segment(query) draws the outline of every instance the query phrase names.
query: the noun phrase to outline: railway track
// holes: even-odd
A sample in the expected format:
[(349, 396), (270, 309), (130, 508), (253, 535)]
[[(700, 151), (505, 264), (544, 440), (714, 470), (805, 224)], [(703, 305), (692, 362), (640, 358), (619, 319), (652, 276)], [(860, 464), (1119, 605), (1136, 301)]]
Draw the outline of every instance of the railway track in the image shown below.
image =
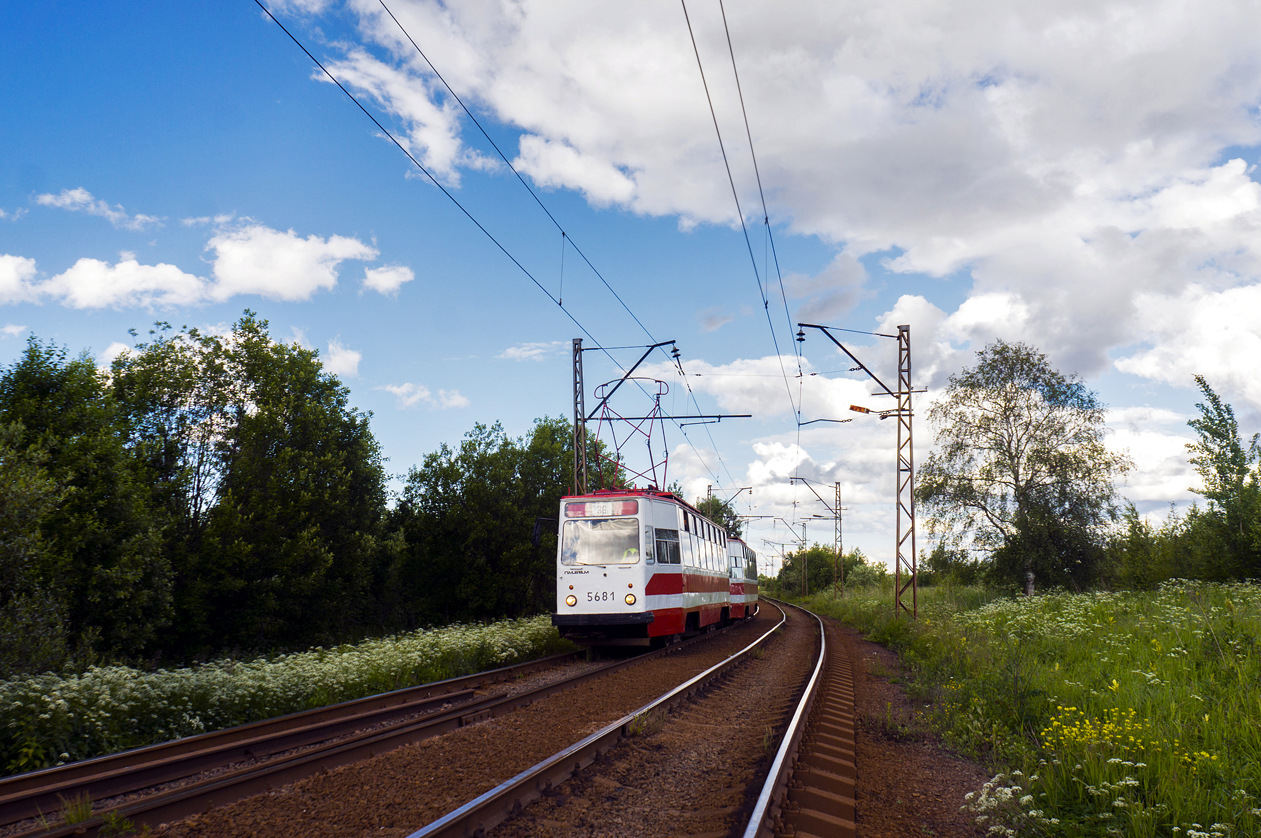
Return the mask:
[[(647, 655), (610, 663), (531, 689), (476, 697), (477, 689), (512, 680), (573, 660), (583, 653), (566, 654), (479, 674), (410, 688), (328, 707), (0, 780), (0, 827), (12, 838), (97, 835), (108, 818), (129, 821), (138, 827), (171, 821), (305, 777), (492, 717), (633, 664)], [(48, 824), (49, 816), (73, 800), (106, 801), (92, 817), (70, 824)], [(687, 646), (690, 641), (650, 654), (659, 656)]]
[(748, 838), (789, 835), (799, 838), (854, 838), (857, 834), (855, 820), (855, 789), (857, 776), (855, 760), (855, 701), (852, 662), (835, 636), (836, 629), (811, 614), (819, 623), (823, 640), (815, 670), (781, 743), (743, 835)]
[[(815, 615), (796, 609), (817, 628), (821, 640), (807, 680), (796, 701), (785, 704), (784, 715), (790, 718), (751, 811), (744, 812), (744, 827), (739, 833), (748, 838), (779, 836), (846, 838), (856, 837), (855, 816), (854, 687), (852, 665), (843, 643), (828, 641), (829, 628)], [(709, 689), (757, 651), (784, 623), (783, 619), (744, 649), (677, 688), (541, 762), (407, 837), (412, 838), (458, 838), (501, 834), (497, 827), (513, 816), (522, 814), (532, 801), (585, 770), (627, 737), (631, 737), (643, 719), (678, 715), (668, 708)], [(564, 834), (565, 827), (581, 833), (597, 815), (581, 812), (578, 823), (555, 824), (566, 814), (552, 810), (541, 816), (552, 825), (539, 834)], [(730, 833), (725, 812), (718, 810), (705, 831), (710, 834)], [(503, 831), (508, 835), (533, 835), (533, 827), (517, 824)], [(732, 766), (723, 766), (724, 783), (740, 782)], [(606, 787), (612, 773), (606, 763), (599, 772)], [(589, 802), (581, 790), (573, 792), (585, 810)], [(634, 824), (635, 834), (653, 834), (641, 824)], [(669, 762), (673, 755), (659, 752), (654, 758)], [(615, 795), (608, 798), (613, 808), (620, 806)]]
[[(751, 779), (747, 799), (758, 803), (751, 811), (748, 803), (729, 814), (747, 821), (746, 836), (793, 835), (853, 835), (853, 690), (848, 659), (832, 660), (843, 645), (827, 642), (826, 632), (820, 636), (820, 658), (813, 662), (808, 685), (804, 673), (796, 690), (801, 700), (791, 696), (768, 702), (744, 720), (761, 728), (772, 717), (788, 720), (774, 723), (785, 730), (777, 750), (773, 742), (767, 746), (776, 752), (767, 779)], [(204, 783), (182, 781), (175, 791), (118, 805), (116, 818), (126, 818), (138, 827), (171, 821), (268, 788), (274, 788), (340, 763), (360, 760), (369, 755), (397, 748), (399, 743), (455, 730), (570, 688), (579, 682), (611, 675), (613, 671), (645, 660), (641, 657), (590, 670), (577, 679), (558, 682), (510, 696), (496, 695), (489, 704), (468, 694), (477, 686), (467, 678), (425, 686), (409, 712), (401, 695), (392, 694), (395, 720), (371, 724), (365, 732), (335, 707), (320, 711), (343, 727), (336, 741), (269, 760), (264, 764), (223, 771)], [(440, 816), (444, 809), (430, 809), (434, 814), (410, 821), (430, 824), (412, 834), (412, 838), (439, 835), (483, 835), (515, 813), (521, 813), (531, 800), (556, 789), (572, 775), (582, 776), (584, 769), (599, 759), (598, 770), (607, 773), (609, 757), (601, 758), (628, 736), (641, 736), (646, 726), (675, 724), (700, 711), (707, 696), (736, 691), (750, 679), (750, 668), (738, 668), (752, 657), (764, 667), (787, 647), (766, 653), (760, 651), (783, 623), (763, 618), (748, 627), (760, 635), (753, 643), (725, 641), (729, 649), (744, 647), (709, 668), (610, 724), (553, 754), (524, 770), (510, 769), (519, 773), (471, 801)], [(9, 835), (95, 835), (105, 822), (100, 818), (64, 827), (43, 827)], [(226, 754), (236, 748), (237, 758), (246, 750), (272, 753), (284, 749), (279, 739), (274, 745), (247, 743), (251, 738), (246, 730), (234, 729), (237, 744), (221, 746)], [(256, 834), (202, 817), (201, 834)], [(60, 793), (45, 787), (42, 792), (70, 798), (75, 789), (95, 789), (91, 780), (80, 778), (76, 786), (66, 775)], [(314, 717), (296, 727), (311, 729), (302, 735), (312, 739), (326, 739)], [(362, 823), (364, 833), (371, 831), (364, 816), (346, 812), (350, 823)], [(0, 781), (0, 813), (13, 796)], [(527, 818), (518, 818), (511, 823), (527, 822), (524, 831), (509, 830), (503, 834), (532, 834)], [(596, 683), (582, 689), (621, 689)], [(436, 701), (450, 706), (436, 710), (424, 701)], [(809, 660), (808, 646), (793, 655)], [(711, 663), (729, 652), (716, 654), (705, 652)], [(510, 669), (501, 671), (500, 678), (515, 678)], [(267, 763), (272, 770), (250, 775)], [(731, 817), (720, 831), (732, 832)], [(276, 834), (311, 834), (300, 829)], [(686, 649), (688, 644), (679, 644), (666, 652)], [(531, 725), (527, 720), (515, 720), (510, 725)], [(170, 757), (174, 764), (193, 757)], [(91, 796), (99, 801), (104, 795), (92, 790)], [(635, 681), (642, 680), (643, 674), (630, 674)], [(575, 699), (550, 699), (572, 704)], [(668, 709), (687, 701), (686, 708)], [(813, 614), (807, 620), (820, 626)], [(490, 736), (499, 739), (492, 726)]]
[(750, 644), (664, 694), (566, 748), (539, 762), (455, 810), (411, 834), (407, 838), (462, 838), (487, 834), (549, 790), (576, 775), (618, 745), (623, 739), (636, 735), (637, 730), (671, 714), (672, 708), (712, 688), (721, 680), (730, 676), (736, 667), (748, 661), (784, 625), (787, 618), (781, 611), (781, 618)]

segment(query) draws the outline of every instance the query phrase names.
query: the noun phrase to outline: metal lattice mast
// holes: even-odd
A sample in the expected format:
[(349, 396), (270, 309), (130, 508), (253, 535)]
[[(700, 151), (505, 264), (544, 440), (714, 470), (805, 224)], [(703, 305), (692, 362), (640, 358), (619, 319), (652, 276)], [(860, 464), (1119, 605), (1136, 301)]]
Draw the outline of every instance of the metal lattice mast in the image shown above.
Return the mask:
[(582, 338), (574, 338), (573, 343), (573, 373), (574, 419), (573, 439), (574, 455), (574, 495), (581, 495), (587, 493), (587, 452), (586, 419), (584, 396), (582, 349)]
[(835, 551), (837, 564), (834, 568), (834, 595), (836, 583), (839, 579), (840, 593), (844, 595), (843, 560), (843, 535), (841, 493), (841, 485), (838, 480), (834, 483), (835, 493)]
[[(913, 618), (917, 616), (917, 564), (915, 530), (914, 476), (910, 334), (910, 325), (899, 325), (898, 330), (899, 363), (896, 417), (898, 422), (896, 558), (895, 581), (895, 611), (909, 613)], [(905, 593), (910, 589), (910, 607), (905, 600)]]

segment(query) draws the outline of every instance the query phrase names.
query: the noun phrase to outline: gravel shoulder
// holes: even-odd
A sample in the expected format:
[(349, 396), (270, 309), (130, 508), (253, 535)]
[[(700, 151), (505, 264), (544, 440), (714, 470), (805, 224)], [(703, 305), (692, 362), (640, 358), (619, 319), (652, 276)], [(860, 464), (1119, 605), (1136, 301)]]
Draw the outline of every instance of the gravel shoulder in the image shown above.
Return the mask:
[(859, 838), (924, 838), (928, 836), (970, 838), (983, 835), (969, 815), (959, 810), (967, 793), (978, 790), (991, 776), (981, 765), (952, 754), (918, 717), (925, 708), (912, 702), (898, 682), (904, 679), (904, 670), (896, 653), (864, 639), (858, 631), (842, 626), (854, 664), (856, 701), (857, 829)]

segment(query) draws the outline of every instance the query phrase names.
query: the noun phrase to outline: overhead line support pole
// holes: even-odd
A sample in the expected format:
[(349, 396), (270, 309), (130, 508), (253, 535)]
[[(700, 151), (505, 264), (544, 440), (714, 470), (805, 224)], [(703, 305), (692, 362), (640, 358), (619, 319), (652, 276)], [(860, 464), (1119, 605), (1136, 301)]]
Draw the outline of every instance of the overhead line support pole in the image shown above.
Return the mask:
[(584, 404), (584, 394), (582, 349), (582, 339), (576, 337), (573, 341), (573, 381), (574, 415), (573, 443), (574, 451), (574, 495), (582, 495), (587, 493), (587, 455), (586, 432), (586, 416)]
[[(915, 524), (912, 391), (910, 343), (910, 325), (899, 325), (897, 335), (878, 335), (897, 339), (898, 343), (898, 388), (895, 393), (822, 325), (799, 323), (798, 341), (804, 340), (804, 328), (814, 328), (822, 332), (882, 389), (888, 395), (897, 398), (897, 407), (892, 411), (881, 411), (881, 419), (896, 415), (898, 420), (896, 485), (897, 493), (895, 524), (895, 614), (907, 613), (913, 618), (917, 617), (917, 566)], [(910, 605), (905, 601), (909, 590)], [(872, 412), (862, 407), (861, 412)]]
[[(895, 582), (897, 593), (896, 606), (901, 610), (910, 613), (913, 618), (917, 616), (917, 568), (914, 481), (910, 332), (909, 325), (900, 325), (898, 335), (899, 356), (897, 400), (898, 442), (897, 568)], [(910, 589), (911, 606), (907, 607), (904, 594)], [(908, 578), (904, 583), (900, 577), (904, 568), (908, 571)]]

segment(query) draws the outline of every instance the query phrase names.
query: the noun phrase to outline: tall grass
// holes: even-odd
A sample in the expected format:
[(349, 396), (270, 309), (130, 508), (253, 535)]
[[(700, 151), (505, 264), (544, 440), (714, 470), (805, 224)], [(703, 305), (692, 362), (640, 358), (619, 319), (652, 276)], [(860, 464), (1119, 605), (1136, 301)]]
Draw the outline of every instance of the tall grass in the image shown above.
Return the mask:
[(1003, 771), (965, 804), (996, 835), (1190, 836), (1196, 838), (1261, 835), (1261, 586), (1175, 582), (1150, 592), (1055, 594), (1013, 599), (967, 588), (922, 589), (918, 621), (894, 618), (891, 591), (854, 592), (839, 601), (817, 596), (809, 604), (866, 631), (873, 640), (897, 646), (914, 673), (914, 691), (936, 700), (935, 725), (958, 747)]
[(146, 745), (519, 662), (574, 647), (559, 638), (547, 615), (483, 625), (457, 625), (368, 641), (359, 644), (246, 661), (222, 660), (196, 667), (146, 672), (120, 666), (96, 667), (74, 676), (44, 675), (0, 681), (0, 763), (7, 773), (17, 773)]

